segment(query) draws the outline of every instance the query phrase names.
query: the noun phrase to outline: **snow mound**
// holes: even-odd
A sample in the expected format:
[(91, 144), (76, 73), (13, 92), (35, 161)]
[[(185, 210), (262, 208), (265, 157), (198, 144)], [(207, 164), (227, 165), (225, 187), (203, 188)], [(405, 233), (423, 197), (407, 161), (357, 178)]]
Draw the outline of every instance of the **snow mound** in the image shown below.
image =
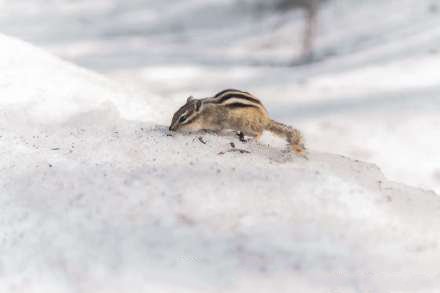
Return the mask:
[(0, 141), (0, 292), (9, 292), (216, 292), (309, 292), (434, 292), (438, 287), (440, 256), (440, 199), (436, 194), (387, 181), (376, 166), (340, 156), (310, 151), (309, 160), (296, 157), (279, 146), (254, 143), (242, 143), (232, 137), (205, 135), (186, 136), (168, 133), (166, 126), (153, 124), (155, 117), (149, 112), (157, 106), (157, 99), (149, 95), (133, 97), (118, 85), (52, 57), (24, 43), (1, 36), (0, 89), (5, 98), (1, 100)]
[[(0, 34), (0, 45), (2, 56), (0, 60), (0, 81), (1, 93), (0, 106), (7, 117), (0, 117), (18, 123), (51, 123), (63, 121), (86, 110), (95, 109), (105, 102), (110, 101), (117, 106), (123, 117), (129, 119), (138, 119), (146, 121), (153, 121), (155, 112), (148, 105), (147, 101), (141, 99), (120, 86), (116, 86), (101, 76), (61, 60), (21, 41), (5, 36)], [(150, 95), (149, 100), (157, 98)]]

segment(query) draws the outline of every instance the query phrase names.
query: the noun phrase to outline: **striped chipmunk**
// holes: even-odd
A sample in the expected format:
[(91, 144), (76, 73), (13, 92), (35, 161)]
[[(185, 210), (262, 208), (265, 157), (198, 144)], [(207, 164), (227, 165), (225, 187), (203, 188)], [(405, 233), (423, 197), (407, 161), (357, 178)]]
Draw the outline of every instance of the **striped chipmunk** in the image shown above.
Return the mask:
[(303, 139), (300, 131), (284, 124), (275, 121), (270, 118), (266, 109), (259, 99), (247, 92), (233, 89), (228, 89), (220, 92), (214, 96), (201, 99), (194, 99), (192, 96), (187, 99), (186, 104), (181, 107), (173, 116), (171, 124), (169, 128), (170, 131), (195, 132), (204, 130), (219, 133), (223, 131), (235, 131), (241, 140), (244, 141), (244, 136), (254, 137), (257, 141), (265, 130), (266, 130), (280, 137), (285, 138), (294, 152), (299, 155), (305, 157), (305, 149)]

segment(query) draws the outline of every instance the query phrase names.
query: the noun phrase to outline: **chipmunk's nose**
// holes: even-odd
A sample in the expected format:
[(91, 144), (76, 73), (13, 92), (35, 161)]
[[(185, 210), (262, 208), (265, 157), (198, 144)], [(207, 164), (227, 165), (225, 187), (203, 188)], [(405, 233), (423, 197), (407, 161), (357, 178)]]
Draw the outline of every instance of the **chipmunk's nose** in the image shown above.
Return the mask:
[(169, 131), (175, 131), (175, 126), (171, 125), (170, 124)]

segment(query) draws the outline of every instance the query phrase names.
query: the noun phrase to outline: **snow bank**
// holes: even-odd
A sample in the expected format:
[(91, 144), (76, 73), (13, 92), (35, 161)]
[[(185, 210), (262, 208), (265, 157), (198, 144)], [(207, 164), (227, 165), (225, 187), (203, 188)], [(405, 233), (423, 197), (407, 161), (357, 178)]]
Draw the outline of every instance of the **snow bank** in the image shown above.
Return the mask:
[[(274, 118), (296, 125), (307, 134), (309, 145), (315, 149), (342, 154), (379, 165), (388, 178), (440, 193), (440, 126), (440, 84), (439, 65), (440, 29), (439, 5), (432, 0), (369, 1), (343, 0), (328, 1), (321, 10), (316, 48), (317, 62), (287, 68), (294, 57), (302, 53), (303, 11), (274, 14), (261, 13), (250, 1), (236, 0), (181, 0), (177, 2), (150, 0), (133, 1), (117, 0), (56, 0), (47, 5), (47, 0), (18, 1), (4, 0), (0, 3), (0, 26), (3, 32), (25, 39), (73, 62), (94, 70), (99, 70), (123, 82), (167, 98), (175, 98), (174, 107), (181, 103), (183, 95), (204, 96), (225, 88), (233, 87), (251, 90), (263, 98)], [(132, 101), (128, 112), (146, 111), (132, 119), (147, 119), (153, 114), (155, 122), (168, 123), (169, 104), (155, 103), (155, 110), (147, 115), (147, 105)]]
[[(0, 67), (1, 92), (0, 107), (9, 111), (3, 111), (13, 122), (40, 123), (51, 123), (64, 121), (84, 111), (95, 109), (107, 101), (111, 101), (118, 109), (123, 117), (129, 119), (140, 119), (146, 121), (152, 121), (156, 118), (153, 110), (148, 104), (148, 100), (142, 100), (138, 97), (118, 86), (114, 86), (111, 82), (100, 76), (63, 61), (44, 52), (20, 41), (0, 34), (0, 46), (1, 50)], [(155, 99), (150, 94), (149, 99)]]
[[(0, 65), (0, 108), (0, 292), (9, 292), (218, 292), (314, 292), (433, 292), (438, 289), (438, 268), (440, 264), (440, 198), (434, 194), (387, 181), (376, 166), (340, 156), (310, 151), (309, 160), (295, 157), (276, 144), (241, 143), (234, 138), (208, 135), (198, 136), (169, 135), (165, 125), (156, 125), (152, 109), (160, 106), (155, 97), (146, 93), (134, 95), (97, 75), (75, 67), (19, 41), (0, 35), (2, 54)], [(157, 119), (164, 120), (163, 112), (159, 112)]]

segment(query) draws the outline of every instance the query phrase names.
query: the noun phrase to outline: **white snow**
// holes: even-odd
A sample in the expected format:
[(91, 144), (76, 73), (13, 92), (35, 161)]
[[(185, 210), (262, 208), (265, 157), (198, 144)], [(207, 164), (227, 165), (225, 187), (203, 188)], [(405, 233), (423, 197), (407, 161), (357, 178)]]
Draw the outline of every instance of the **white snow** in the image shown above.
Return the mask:
[[(0, 35), (1, 56), (0, 61), (0, 165), (0, 292), (293, 292), (435, 292), (438, 288), (440, 257), (440, 199), (434, 192), (424, 191), (386, 180), (377, 166), (337, 155), (316, 151), (314, 147), (319, 140), (308, 130), (312, 145), (308, 161), (285, 152), (282, 142), (267, 136), (262, 143), (241, 143), (234, 137), (208, 135), (168, 136), (167, 125), (169, 116), (182, 99), (176, 95), (164, 100), (146, 90), (137, 91), (70, 64), (16, 39)], [(250, 153), (228, 152), (231, 142)], [(281, 118), (283, 111), (275, 111)]]
[[(83, 111), (95, 109), (108, 100), (118, 106), (123, 116), (128, 119), (133, 118), (151, 121), (157, 118), (151, 108), (147, 106), (147, 101), (141, 101), (135, 96), (130, 96), (119, 87), (114, 87), (112, 83), (98, 75), (85, 70), (51, 56), (38, 49), (29, 46), (20, 41), (11, 39), (5, 36), (0, 36), (1, 50), (3, 56), (0, 60), (2, 95), (0, 102), (1, 107), (10, 107), (8, 112), (3, 114), (11, 116), (12, 121), (20, 122), (24, 121), (46, 123), (61, 122)], [(71, 79), (70, 75), (78, 75), (77, 79)], [(132, 108), (135, 103), (137, 108), (135, 114)], [(28, 62), (23, 62), (23, 58), (27, 58)], [(149, 99), (155, 99), (152, 95)]]

